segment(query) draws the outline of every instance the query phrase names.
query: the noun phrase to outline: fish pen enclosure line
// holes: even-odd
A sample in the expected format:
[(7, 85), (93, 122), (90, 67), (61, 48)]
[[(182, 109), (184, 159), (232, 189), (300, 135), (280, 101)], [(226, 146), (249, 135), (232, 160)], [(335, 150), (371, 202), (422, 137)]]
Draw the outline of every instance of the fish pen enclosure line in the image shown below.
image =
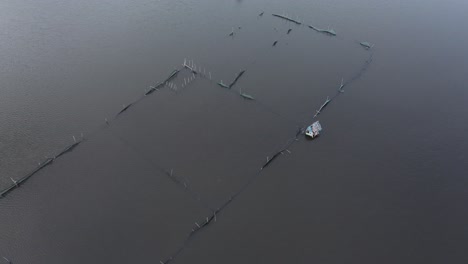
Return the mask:
[(113, 133), (110, 133), (111, 136), (118, 140), (132, 152), (143, 160), (154, 169), (161, 175), (165, 175), (167, 179), (168, 179), (175, 184), (184, 192), (191, 196), (191, 198), (203, 208), (213, 212), (216, 210), (214, 209), (201, 199), (201, 196), (191, 188), (187, 182), (179, 177), (174, 173), (174, 169), (168, 169), (163, 167), (159, 165), (153, 160), (149, 157), (140, 152), (139, 150), (126, 140), (120, 136)]

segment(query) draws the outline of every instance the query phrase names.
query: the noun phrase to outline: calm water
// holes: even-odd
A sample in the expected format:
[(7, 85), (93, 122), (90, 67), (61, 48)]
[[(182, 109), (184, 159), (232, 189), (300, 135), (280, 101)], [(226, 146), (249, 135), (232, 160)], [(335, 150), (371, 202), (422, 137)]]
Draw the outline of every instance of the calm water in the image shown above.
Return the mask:
[[(464, 137), (468, 127), (468, 31), (464, 30), (468, 5), (465, 1), (322, 1), (216, 1), (212, 0), (154, 1), (33, 1), (0, 1), (0, 185), (2, 189), (34, 169), (45, 157), (54, 155), (83, 133), (86, 141), (0, 200), (0, 254), (17, 263), (158, 263), (172, 256), (182, 245), (186, 246), (171, 263), (468, 263), (468, 191), (468, 144)], [(106, 127), (104, 119), (111, 119), (125, 105), (141, 97), (145, 89), (168, 76), (173, 69), (179, 67), (185, 58), (193, 60), (218, 80), (229, 83), (240, 69), (247, 70), (231, 92), (199, 77), (182, 89), (182, 84), (190, 75), (183, 71), (174, 82), (179, 88), (177, 93), (166, 88), (146, 97)], [(301, 138), (257, 177), (252, 178), (266, 160), (294, 134), (300, 125), (308, 124), (325, 99), (334, 95), (341, 81), (353, 78), (373, 51), (373, 61), (368, 70), (325, 109), (319, 118), (325, 131), (316, 141)], [(217, 220), (186, 241), (187, 234), (252, 179), (252, 183), (217, 216)], [(283, 12), (313, 26), (336, 29), (337, 37), (330, 37), (270, 15)], [(240, 89), (259, 100), (245, 101), (236, 94)], [(360, 40), (376, 44), (370, 52), (359, 46)], [(173, 171), (173, 180), (161, 171)], [(234, 28), (235, 36), (227, 36)]]

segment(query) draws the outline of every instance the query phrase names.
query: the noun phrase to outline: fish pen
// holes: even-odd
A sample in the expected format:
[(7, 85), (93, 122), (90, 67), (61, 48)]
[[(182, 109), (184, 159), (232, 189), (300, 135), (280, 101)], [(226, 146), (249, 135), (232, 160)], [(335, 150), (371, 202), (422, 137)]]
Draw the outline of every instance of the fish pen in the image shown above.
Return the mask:
[[(31, 172), (16, 179), (10, 178), (13, 182), (0, 191), (0, 197), (13, 195), (12, 191), (17, 189), (40, 171), (44, 173), (46, 168), (54, 166), (74, 151), (79, 151), (95, 137), (109, 138), (119, 143), (122, 147), (143, 160), (154, 174), (167, 180), (204, 211), (205, 215), (198, 215), (198, 220), (184, 230), (185, 235), (178, 247), (174, 249), (170, 255), (160, 257), (160, 263), (164, 264), (171, 263), (188, 247), (189, 243), (198, 243), (195, 237), (202, 236), (204, 230), (222, 220), (224, 211), (232, 204), (262, 175), (273, 169), (285, 155), (293, 156), (291, 149), (295, 143), (308, 144), (303, 139), (308, 126), (314, 122), (322, 112), (332, 107), (331, 103), (344, 92), (344, 88), (349, 89), (369, 68), (373, 59), (374, 50), (371, 50), (361, 68), (345, 79), (343, 77), (337, 90), (336, 83), (332, 84), (335, 93), (328, 97), (319, 99), (323, 102), (307, 110), (306, 117), (301, 114), (291, 116), (282, 112), (269, 101), (252, 92), (255, 83), (250, 82), (247, 78), (255, 73), (252, 69), (254, 62), (246, 62), (230, 83), (226, 85), (215, 72), (198, 65), (194, 61), (186, 59), (164, 79), (158, 81), (136, 99), (118, 109), (111, 119), (104, 118), (104, 124), (88, 135), (77, 140), (73, 136), (74, 142), (66, 147), (51, 158), (46, 158)], [(224, 199), (213, 199), (211, 195), (205, 195), (200, 183), (192, 184), (195, 178), (189, 175), (189, 170), (183, 166), (176, 151), (167, 147), (172, 142), (167, 139), (177, 131), (168, 128), (167, 122), (181, 129), (188, 128), (199, 121), (196, 108), (186, 112), (170, 105), (166, 99), (170, 97), (172, 101), (183, 100), (184, 104), (188, 102), (182, 95), (186, 94), (193, 95), (198, 92), (202, 93), (198, 98), (199, 102), (190, 102), (195, 106), (199, 106), (215, 118), (218, 111), (233, 119), (241, 117), (249, 118), (247, 114), (258, 115), (265, 125), (274, 120), (281, 120), (280, 132), (275, 135), (275, 144), (265, 140), (258, 144), (259, 150), (253, 154), (258, 155), (248, 161), (249, 170), (238, 174), (240, 179), (235, 186), (226, 187), (230, 192), (221, 195)], [(189, 141), (200, 157), (184, 157), (185, 161), (197, 158), (209, 159), (204, 156), (203, 144), (196, 141), (207, 143), (199, 138), (188, 140), (188, 135), (180, 139)], [(170, 110), (185, 114), (187, 124), (181, 124), (176, 120), (163, 120), (155, 118), (163, 116), (164, 112)], [(206, 130), (207, 134), (223, 131), (228, 135), (233, 135), (232, 126), (227, 118), (219, 127), (215, 126), (212, 131)], [(207, 161), (209, 165), (197, 167), (199, 169), (207, 169), (203, 174), (210, 175), (231, 170), (235, 171), (236, 163), (232, 163), (230, 167), (220, 168), (215, 172), (210, 171), (210, 165)], [(135, 130), (141, 138), (152, 142), (138, 145), (139, 141), (126, 138), (126, 132)], [(208, 93), (222, 94), (223, 101), (217, 102), (203, 101)], [(284, 15), (272, 14), (272, 16), (303, 26), (302, 22)], [(231, 112), (229, 107), (236, 103), (242, 104), (242, 115)], [(316, 31), (334, 36), (336, 32), (332, 29), (324, 29), (308, 26)], [(260, 141), (259, 136), (250, 129), (245, 128), (242, 133)], [(271, 54), (282, 48), (282, 42), (275, 48), (264, 49), (265, 54)], [(222, 150), (212, 147), (206, 147), (215, 158)], [(167, 132), (161, 132), (166, 138), (157, 139), (159, 131), (167, 128)], [(249, 121), (243, 121), (245, 125), (257, 129), (256, 124), (252, 125)], [(244, 142), (236, 141), (239, 149), (246, 147)], [(374, 46), (370, 44), (359, 43), (367, 50)], [(151, 133), (143, 129), (154, 123), (159, 124), (151, 127)], [(231, 154), (234, 161), (237, 157), (240, 161), (244, 156)], [(156, 112), (157, 102), (165, 108)], [(261, 130), (267, 134), (275, 125)], [(210, 104), (214, 109), (207, 110), (202, 107)], [(135, 117), (135, 113), (139, 113), (134, 124), (130, 117)], [(283, 35), (289, 35), (292, 29), (288, 29)], [(299, 34), (301, 30), (295, 30), (292, 36)], [(280, 39), (274, 41), (272, 46), (276, 46)], [(209, 123), (214, 119), (201, 119)], [(163, 146), (151, 144), (155, 142), (161, 143)], [(158, 155), (151, 154), (157, 148)], [(153, 161), (153, 155), (161, 159)], [(142, 108), (151, 106), (151, 111)], [(324, 132), (328, 128), (324, 121)], [(201, 132), (195, 130), (194, 135)], [(257, 16), (262, 17), (263, 12)], [(261, 179), (257, 183), (261, 184)]]

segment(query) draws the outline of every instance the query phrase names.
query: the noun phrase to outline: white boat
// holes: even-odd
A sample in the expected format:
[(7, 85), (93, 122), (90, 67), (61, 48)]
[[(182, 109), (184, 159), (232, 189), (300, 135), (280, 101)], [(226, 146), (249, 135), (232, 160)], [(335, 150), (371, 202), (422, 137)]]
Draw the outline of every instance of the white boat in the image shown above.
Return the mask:
[(320, 124), (318, 120), (311, 125), (306, 128), (305, 134), (310, 137), (313, 138), (317, 137), (322, 129), (321, 125)]

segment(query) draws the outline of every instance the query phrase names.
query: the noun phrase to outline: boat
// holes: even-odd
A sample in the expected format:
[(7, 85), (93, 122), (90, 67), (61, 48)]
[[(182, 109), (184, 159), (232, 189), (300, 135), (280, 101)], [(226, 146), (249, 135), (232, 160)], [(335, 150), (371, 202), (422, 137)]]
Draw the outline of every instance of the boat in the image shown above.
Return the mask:
[(306, 128), (305, 134), (313, 139), (313, 138), (317, 137), (322, 129), (321, 125), (320, 125), (319, 121), (317, 121), (315, 122)]

